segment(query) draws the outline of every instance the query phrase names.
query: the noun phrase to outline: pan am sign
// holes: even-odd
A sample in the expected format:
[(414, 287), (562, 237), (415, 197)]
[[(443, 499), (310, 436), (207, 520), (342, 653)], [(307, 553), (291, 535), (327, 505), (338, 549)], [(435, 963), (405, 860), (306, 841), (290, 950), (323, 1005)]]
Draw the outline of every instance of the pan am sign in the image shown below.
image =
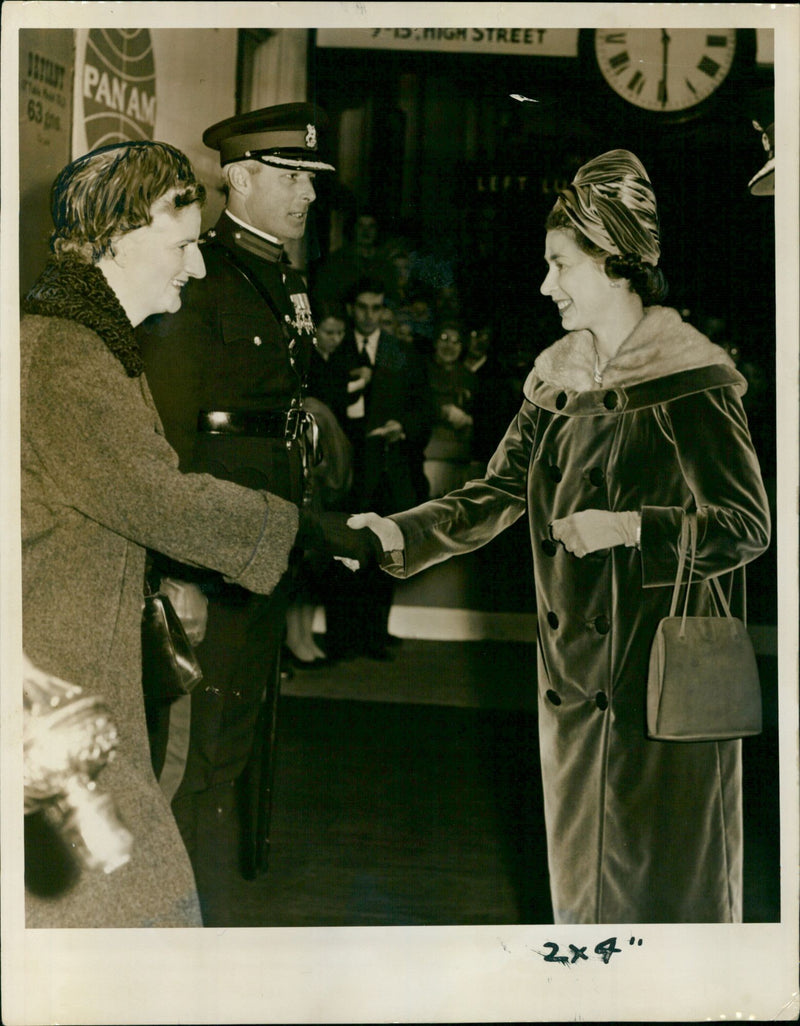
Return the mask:
[(91, 29), (87, 37), (81, 83), (84, 125), (88, 149), (122, 141), (153, 138), (156, 112), (155, 66), (151, 36), (148, 29), (121, 30)]

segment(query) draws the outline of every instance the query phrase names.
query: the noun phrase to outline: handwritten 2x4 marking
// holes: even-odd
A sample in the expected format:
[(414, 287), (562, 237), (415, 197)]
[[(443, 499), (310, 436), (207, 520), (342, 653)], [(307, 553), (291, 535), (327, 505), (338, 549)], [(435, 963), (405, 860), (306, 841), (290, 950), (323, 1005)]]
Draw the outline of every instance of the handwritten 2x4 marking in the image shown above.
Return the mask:
[[(573, 965), (582, 961), (589, 961), (595, 956), (602, 960), (604, 964), (608, 964), (614, 954), (620, 953), (623, 949), (617, 947), (617, 937), (612, 937), (600, 942), (594, 947), (592, 955), (587, 954), (588, 945), (580, 946), (568, 944), (569, 954), (558, 954), (561, 949), (560, 945), (554, 942), (545, 942), (544, 948), (549, 949), (548, 953), (540, 952), (545, 962), (555, 963), (565, 965)], [(630, 946), (642, 946), (644, 940), (631, 937), (629, 941)]]

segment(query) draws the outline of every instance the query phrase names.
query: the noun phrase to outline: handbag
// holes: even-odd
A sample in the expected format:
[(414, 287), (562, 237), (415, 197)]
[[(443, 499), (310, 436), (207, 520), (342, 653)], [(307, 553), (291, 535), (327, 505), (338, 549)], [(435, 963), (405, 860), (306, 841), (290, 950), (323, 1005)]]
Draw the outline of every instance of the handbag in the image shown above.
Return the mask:
[(146, 586), (141, 631), (142, 651), (143, 691), (147, 699), (162, 702), (168, 702), (191, 693), (204, 676), (193, 647), (169, 597), (151, 589)]
[[(744, 622), (732, 616), (721, 586), (716, 578), (710, 579), (724, 616), (687, 616), (688, 601), (694, 568), (697, 532), (696, 514), (685, 514), (683, 522), (679, 550), (678, 569), (668, 617), (660, 620), (651, 650), (647, 694), (647, 730), (650, 738), (663, 741), (716, 741), (755, 735), (762, 730), (761, 692), (755, 653)], [(692, 553), (682, 617), (675, 615), (688, 549)]]

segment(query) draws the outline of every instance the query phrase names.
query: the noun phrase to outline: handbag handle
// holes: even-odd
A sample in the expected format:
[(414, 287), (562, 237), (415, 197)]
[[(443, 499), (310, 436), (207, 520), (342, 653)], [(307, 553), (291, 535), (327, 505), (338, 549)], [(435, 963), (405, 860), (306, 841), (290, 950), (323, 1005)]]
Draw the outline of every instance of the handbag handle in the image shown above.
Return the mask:
[[(697, 522), (695, 513), (685, 513), (683, 518), (679, 548), (677, 574), (670, 609), (670, 617), (674, 617), (677, 606), (677, 601), (688, 551), (690, 555), (690, 563), (679, 636), (684, 637), (688, 608), (689, 594), (694, 572), (697, 538)], [(726, 618), (733, 619), (729, 606), (720, 583), (716, 576), (709, 579)]]
[(691, 551), (690, 565), (686, 588), (683, 611), (679, 636), (684, 638), (685, 632), (690, 590), (694, 572), (697, 536), (697, 525), (695, 513), (687, 513), (684, 518), (685, 522), (688, 522), (689, 534), (689, 543)]
[(681, 532), (678, 551), (678, 567), (671, 602), (669, 616), (674, 617), (677, 608), (677, 604), (680, 587), (682, 582), (689, 540), (689, 520), (690, 514), (684, 514), (681, 527)]

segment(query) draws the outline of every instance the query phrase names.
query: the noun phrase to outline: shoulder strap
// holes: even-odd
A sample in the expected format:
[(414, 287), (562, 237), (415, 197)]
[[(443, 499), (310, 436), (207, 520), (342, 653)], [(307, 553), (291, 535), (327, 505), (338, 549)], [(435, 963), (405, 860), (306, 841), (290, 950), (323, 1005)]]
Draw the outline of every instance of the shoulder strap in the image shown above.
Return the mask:
[(250, 272), (242, 262), (225, 246), (220, 246), (219, 248), (227, 260), (248, 282), (259, 294), (266, 303), (281, 327), (285, 339), (289, 344), (294, 340), (289, 331), (285, 317), (278, 309), (272, 296)]

